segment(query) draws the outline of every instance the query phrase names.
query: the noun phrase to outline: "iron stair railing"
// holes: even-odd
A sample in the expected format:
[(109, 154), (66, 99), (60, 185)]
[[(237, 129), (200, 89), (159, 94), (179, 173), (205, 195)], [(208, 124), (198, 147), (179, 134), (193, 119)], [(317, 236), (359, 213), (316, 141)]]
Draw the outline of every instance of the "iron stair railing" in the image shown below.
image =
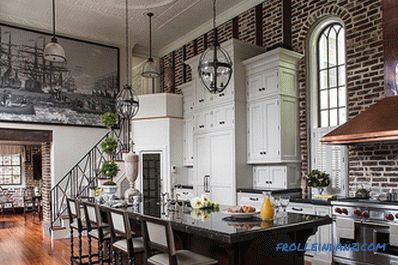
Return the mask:
[(91, 148), (87, 154), (83, 156), (71, 170), (65, 174), (63, 178), (56, 184), (52, 188), (49, 193), (49, 199), (50, 209), (49, 213), (50, 217), (50, 228), (53, 229), (61, 226), (61, 221), (62, 217), (66, 212), (67, 207), (66, 204), (66, 198), (70, 197), (73, 198), (84, 197), (89, 196), (89, 191), (90, 187), (97, 186), (101, 166), (104, 161), (108, 160), (109, 156), (102, 151), (100, 147), (101, 142), (108, 136), (113, 136), (118, 142), (118, 147), (114, 159), (117, 160), (122, 160), (122, 149), (123, 145), (122, 138), (122, 128), (110, 131), (99, 140), (94, 147)]

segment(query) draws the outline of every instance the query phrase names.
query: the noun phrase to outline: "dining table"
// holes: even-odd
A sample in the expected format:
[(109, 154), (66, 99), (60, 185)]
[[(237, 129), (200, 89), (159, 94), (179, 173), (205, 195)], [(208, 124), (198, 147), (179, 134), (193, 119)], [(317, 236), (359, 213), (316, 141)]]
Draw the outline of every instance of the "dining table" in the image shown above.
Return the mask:
[[(304, 265), (304, 250), (283, 251), (277, 248), (281, 243), (291, 245), (304, 246), (308, 238), (316, 232), (319, 226), (327, 225), (332, 223), (332, 219), (327, 216), (322, 217), (318, 216), (283, 212), (276, 216), (271, 220), (264, 221), (256, 216), (246, 219), (239, 219), (233, 218), (225, 211), (229, 206), (220, 205), (219, 210), (197, 209), (192, 209), (178, 203), (159, 203), (159, 200), (144, 199), (140, 204), (135, 207), (119, 204), (118, 208), (126, 212), (131, 220), (133, 230), (138, 234), (140, 233), (140, 217), (147, 217), (158, 218), (169, 221), (174, 233), (176, 243), (178, 248), (191, 250), (218, 260), (220, 265), (228, 264), (233, 265)], [(109, 209), (113, 207), (102, 203), (99, 207), (104, 216), (109, 216)]]

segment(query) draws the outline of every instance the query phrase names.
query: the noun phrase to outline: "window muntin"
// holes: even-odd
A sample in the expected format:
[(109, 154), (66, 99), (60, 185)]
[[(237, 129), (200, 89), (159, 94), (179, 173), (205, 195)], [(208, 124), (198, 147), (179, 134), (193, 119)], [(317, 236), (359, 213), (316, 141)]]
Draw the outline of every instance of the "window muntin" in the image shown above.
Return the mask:
[(345, 32), (343, 26), (339, 23), (332, 23), (325, 27), (320, 33), (317, 44), (318, 82), (318, 108), (319, 113), (318, 126), (322, 128), (327, 127), (333, 127), (341, 124), (346, 121), (346, 90), (345, 47)]
[(22, 183), (22, 162), (21, 155), (19, 154), (13, 154), (9, 155), (0, 155), (0, 185), (21, 185)]

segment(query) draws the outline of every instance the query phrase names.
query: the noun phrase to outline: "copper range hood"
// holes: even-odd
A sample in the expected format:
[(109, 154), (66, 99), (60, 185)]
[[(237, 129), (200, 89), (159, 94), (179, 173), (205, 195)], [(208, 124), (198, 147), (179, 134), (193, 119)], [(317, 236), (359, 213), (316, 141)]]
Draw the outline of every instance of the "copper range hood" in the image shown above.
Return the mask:
[(321, 138), (321, 142), (325, 144), (330, 144), (343, 145), (363, 143), (389, 141), (398, 141), (398, 96), (394, 96), (388, 97), (382, 99), (355, 117), (332, 131)]

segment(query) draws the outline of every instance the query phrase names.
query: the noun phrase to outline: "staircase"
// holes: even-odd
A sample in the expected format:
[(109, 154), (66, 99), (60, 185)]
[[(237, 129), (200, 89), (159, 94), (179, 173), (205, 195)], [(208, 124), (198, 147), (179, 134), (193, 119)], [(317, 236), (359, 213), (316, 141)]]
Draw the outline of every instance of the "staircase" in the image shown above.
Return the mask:
[(70, 197), (72, 198), (85, 197), (89, 196), (89, 191), (90, 187), (95, 187), (98, 185), (100, 174), (100, 169), (103, 162), (109, 159), (108, 155), (101, 150), (100, 144), (107, 136), (112, 136), (119, 142), (118, 147), (115, 155), (114, 160), (118, 161), (122, 161), (122, 148), (123, 144), (122, 139), (122, 134), (123, 128), (118, 128), (120, 129), (110, 131), (99, 140), (91, 150), (79, 160), (76, 165), (72, 167), (70, 171), (57, 183), (53, 187), (50, 191), (49, 197), (50, 211), (50, 233), (66, 228), (66, 221), (67, 209), (66, 198)]

